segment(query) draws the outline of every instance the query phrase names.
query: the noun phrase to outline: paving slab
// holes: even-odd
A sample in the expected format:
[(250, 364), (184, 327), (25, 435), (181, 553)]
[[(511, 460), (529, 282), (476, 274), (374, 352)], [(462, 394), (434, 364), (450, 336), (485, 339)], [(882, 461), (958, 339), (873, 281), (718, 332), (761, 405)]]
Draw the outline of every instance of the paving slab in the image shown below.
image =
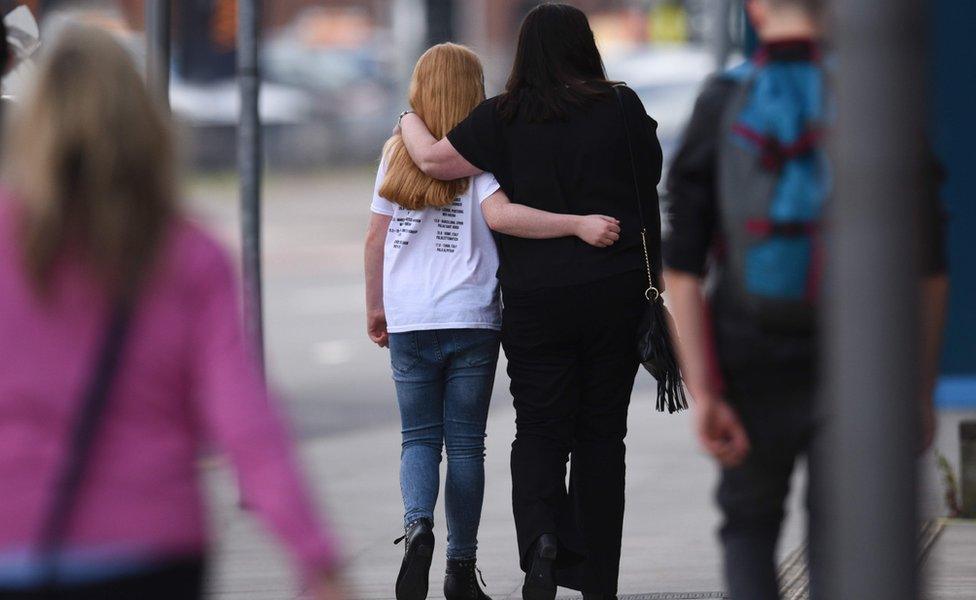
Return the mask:
[(944, 528), (929, 554), (926, 561), (923, 574), (926, 585), (925, 600), (976, 600), (976, 521), (951, 520), (944, 523)]

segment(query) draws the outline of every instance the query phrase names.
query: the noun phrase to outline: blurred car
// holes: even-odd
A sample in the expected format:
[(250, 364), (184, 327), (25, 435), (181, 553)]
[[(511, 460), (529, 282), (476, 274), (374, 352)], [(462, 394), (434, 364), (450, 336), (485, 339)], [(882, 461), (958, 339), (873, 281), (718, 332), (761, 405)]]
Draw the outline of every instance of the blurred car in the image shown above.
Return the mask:
[(397, 110), (397, 84), (388, 41), (361, 11), (313, 9), (303, 12), (293, 23), (282, 30), (265, 44), (262, 55), (263, 76), (269, 83), (294, 87), (309, 94), (314, 105), (313, 118), (320, 123), (325, 123), (333, 140), (334, 155), (331, 161), (354, 161), (373, 160), (390, 132)]
[(265, 79), (272, 84), (291, 86), (308, 94), (315, 107), (313, 114), (317, 121), (328, 124), (328, 130), (335, 138), (333, 160), (372, 160), (389, 134), (396, 113), (395, 96), (396, 84), (386, 65), (379, 57), (377, 51), (369, 47), (352, 49), (308, 46), (287, 37), (280, 37), (269, 42), (262, 57), (262, 66)]
[[(304, 168), (339, 163), (375, 161), (382, 144), (389, 135), (398, 109), (393, 100), (397, 88), (390, 61), (386, 59), (389, 46), (365, 12), (354, 9), (330, 9), (314, 7), (300, 13), (293, 22), (278, 30), (262, 43), (260, 54), (262, 82), (259, 111), (263, 125), (265, 155), (271, 167)], [(170, 94), (172, 109), (190, 139), (190, 159), (194, 166), (213, 169), (232, 167), (236, 158), (236, 127), (240, 112), (240, 100), (236, 82), (232, 79), (212, 81), (191, 81), (173, 75)]]
[(659, 124), (658, 135), (664, 149), (666, 164), (675, 149), (685, 125), (690, 117), (698, 93), (704, 81), (715, 69), (715, 58), (706, 48), (689, 45), (664, 46), (654, 45), (638, 48), (609, 58), (606, 65), (609, 79), (625, 82), (638, 94), (647, 111)]
[[(203, 83), (190, 83), (174, 77), (171, 81), (170, 94), (171, 107), (176, 115), (196, 125), (213, 126), (237, 126), (241, 108), (241, 100), (237, 81), (232, 79)], [(306, 120), (312, 112), (312, 102), (308, 96), (295, 88), (266, 83), (262, 85), (259, 110), (262, 122), (268, 125), (293, 124), (300, 123)]]
[[(170, 103), (173, 114), (187, 139), (188, 159), (195, 168), (222, 169), (234, 167), (237, 156), (237, 128), (242, 107), (238, 82), (234, 79), (226, 79), (209, 82), (193, 82), (182, 79), (174, 73), (170, 82)], [(314, 166), (325, 164), (334, 151), (331, 145), (333, 138), (326, 125), (315, 118), (316, 109), (314, 99), (305, 91), (295, 87), (263, 82), (259, 102), (259, 113), (263, 126), (265, 154), (271, 166)]]

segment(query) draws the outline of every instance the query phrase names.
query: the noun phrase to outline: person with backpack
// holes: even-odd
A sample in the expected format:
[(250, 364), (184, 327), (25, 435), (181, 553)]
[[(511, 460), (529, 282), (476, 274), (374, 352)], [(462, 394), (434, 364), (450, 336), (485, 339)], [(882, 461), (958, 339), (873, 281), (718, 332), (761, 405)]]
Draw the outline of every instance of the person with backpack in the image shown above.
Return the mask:
[(106, 31), (69, 24), (47, 47), (30, 92), (16, 108), (5, 138), (4, 184), (0, 192), (0, 518), (0, 600), (190, 600), (203, 597), (209, 536), (199, 458), (211, 444), (227, 452), (237, 474), (243, 501), (282, 541), (316, 600), (341, 600), (345, 595), (338, 579), (342, 564), (335, 538), (319, 519), (276, 403), (269, 396), (239, 318), (239, 287), (231, 261), (220, 245), (179, 211), (172, 132), (167, 118), (151, 97), (128, 51)]
[[(775, 553), (794, 464), (799, 457), (807, 456), (824, 423), (815, 406), (818, 383), (818, 305), (825, 240), (822, 218), (830, 195), (830, 173), (823, 138), (832, 116), (821, 38), (824, 0), (749, 0), (747, 7), (762, 43), (756, 55), (744, 64), (711, 78), (704, 86), (668, 176), (666, 210), (669, 226), (663, 245), (665, 276), (677, 333), (684, 380), (696, 403), (696, 430), (701, 443), (723, 468), (716, 498), (725, 519), (720, 531), (728, 590), (733, 600), (770, 600), (778, 598)], [(932, 396), (947, 286), (935, 176), (931, 191), (920, 198), (918, 217), (929, 240), (921, 257), (924, 316), (924, 383), (920, 404), (923, 449), (932, 442), (934, 423)], [(817, 536), (818, 506), (808, 501), (811, 536)], [(816, 592), (818, 558), (812, 557), (812, 585)]]

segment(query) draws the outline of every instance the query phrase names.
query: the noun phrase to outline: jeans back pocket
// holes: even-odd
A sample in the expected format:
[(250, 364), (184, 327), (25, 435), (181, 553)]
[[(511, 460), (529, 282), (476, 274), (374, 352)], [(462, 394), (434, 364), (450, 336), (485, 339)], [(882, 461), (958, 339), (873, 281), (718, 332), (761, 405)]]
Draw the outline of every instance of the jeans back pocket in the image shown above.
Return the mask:
[(500, 343), (500, 332), (490, 329), (464, 329), (453, 331), (455, 344), (461, 363), (467, 367), (489, 366), (493, 369), (498, 362)]
[(391, 333), (389, 345), (390, 349), (391, 365), (395, 376), (408, 374), (420, 361), (420, 355), (419, 344), (417, 338), (417, 332), (409, 331), (411, 332)]

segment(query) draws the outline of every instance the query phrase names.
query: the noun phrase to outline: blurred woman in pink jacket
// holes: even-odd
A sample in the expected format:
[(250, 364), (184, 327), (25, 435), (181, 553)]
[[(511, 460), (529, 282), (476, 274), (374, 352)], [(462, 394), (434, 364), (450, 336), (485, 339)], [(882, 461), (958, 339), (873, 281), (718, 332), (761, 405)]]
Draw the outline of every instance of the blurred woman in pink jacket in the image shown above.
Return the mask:
[(184, 599), (200, 597), (207, 540), (203, 494), (196, 460), (209, 440), (230, 454), (248, 506), (283, 540), (316, 599), (338, 599), (336, 545), (316, 517), (288, 438), (242, 337), (234, 272), (219, 244), (178, 214), (170, 127), (151, 99), (126, 51), (106, 33), (74, 26), (62, 34), (38, 72), (35, 87), (11, 125), (5, 158), (7, 188), (0, 193), (0, 598)]

